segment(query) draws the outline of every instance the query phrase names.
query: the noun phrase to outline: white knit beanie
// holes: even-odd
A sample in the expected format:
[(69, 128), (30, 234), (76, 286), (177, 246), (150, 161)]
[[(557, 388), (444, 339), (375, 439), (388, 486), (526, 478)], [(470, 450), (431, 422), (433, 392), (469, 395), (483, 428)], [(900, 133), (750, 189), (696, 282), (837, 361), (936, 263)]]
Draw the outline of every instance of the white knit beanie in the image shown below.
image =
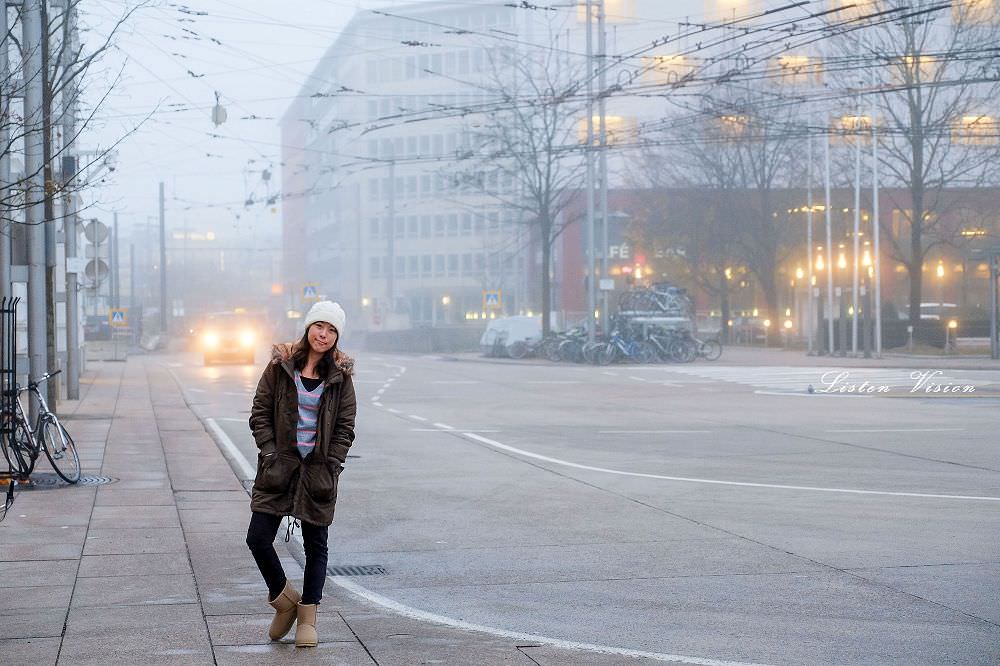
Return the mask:
[(346, 322), (346, 315), (343, 309), (338, 303), (329, 301), (318, 301), (310, 309), (307, 314), (304, 321), (304, 330), (307, 330), (314, 323), (322, 321), (332, 325), (336, 328), (339, 337), (343, 335)]

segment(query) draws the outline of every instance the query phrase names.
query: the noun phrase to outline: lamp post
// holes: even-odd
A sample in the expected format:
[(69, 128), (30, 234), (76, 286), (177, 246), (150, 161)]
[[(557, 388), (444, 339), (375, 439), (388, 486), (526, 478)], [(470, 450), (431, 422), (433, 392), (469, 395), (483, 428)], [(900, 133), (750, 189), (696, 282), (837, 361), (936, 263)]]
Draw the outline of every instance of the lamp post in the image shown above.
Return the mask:
[(817, 252), (814, 264), (816, 275), (813, 276), (811, 288), (815, 296), (816, 310), (809, 315), (816, 318), (816, 325), (814, 328), (817, 337), (815, 349), (818, 355), (828, 354), (832, 356), (833, 352), (833, 340), (831, 335), (827, 332), (828, 339), (825, 346), (821, 344), (821, 336), (824, 330), (822, 326), (825, 315), (825, 308), (829, 306), (829, 299), (824, 303), (823, 291), (815, 284), (817, 281), (817, 275), (821, 276), (826, 267), (824, 260), (822, 247), (817, 247)]
[(944, 321), (943, 294), (943, 287), (945, 272), (943, 260), (939, 260), (936, 271), (937, 279), (938, 277), (939, 313), (939, 320)]
[[(836, 289), (839, 304), (838, 323), (838, 355), (844, 358), (847, 354), (847, 302), (841, 285), (844, 281), (838, 278), (838, 285)], [(837, 267), (843, 276), (847, 268), (847, 258), (842, 248), (838, 256)]]

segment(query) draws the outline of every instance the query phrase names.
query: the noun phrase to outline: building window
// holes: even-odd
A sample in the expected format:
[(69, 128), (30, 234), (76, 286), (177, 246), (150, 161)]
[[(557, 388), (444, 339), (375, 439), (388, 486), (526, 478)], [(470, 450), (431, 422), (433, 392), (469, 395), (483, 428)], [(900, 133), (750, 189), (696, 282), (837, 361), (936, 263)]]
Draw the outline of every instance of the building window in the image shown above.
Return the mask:
[(420, 234), (421, 238), (431, 238), (431, 220), (430, 216), (423, 216), (421, 219)]
[(469, 212), (463, 215), (462, 220), (461, 234), (464, 236), (470, 236), (473, 231), (473, 223), (472, 216)]
[(458, 274), (459, 266), (459, 255), (455, 254), (448, 254), (448, 276), (455, 276)]
[(398, 277), (405, 277), (406, 265), (406, 257), (402, 256), (395, 256), (395, 275)]
[(372, 277), (379, 277), (380, 275), (381, 257), (369, 257), (369, 272)]
[(415, 256), (409, 256), (408, 259), (408, 277), (415, 278), (419, 277), (419, 257)]
[(445, 275), (445, 257), (442, 255), (435, 255), (434, 260), (435, 276), (441, 277)]
[(432, 257), (429, 255), (422, 255), (421, 258), (421, 272), (424, 277), (430, 277), (432, 272)]
[(379, 201), (379, 183), (377, 179), (370, 179), (368, 182), (368, 196), (371, 201)]
[(410, 216), (407, 220), (407, 234), (409, 238), (417, 238), (419, 234), (419, 218), (415, 216)]
[(464, 276), (472, 275), (473, 269), (473, 254), (467, 253), (462, 255), (462, 272)]
[(379, 237), (380, 229), (380, 224), (378, 218), (371, 218), (369, 222), (370, 233), (370, 237), (375, 238)]
[(445, 220), (444, 216), (440, 215), (436, 215), (434, 219), (435, 220), (434, 229), (434, 233), (435, 237), (440, 237), (445, 235)]
[(447, 232), (448, 236), (457, 236), (459, 231), (458, 222), (458, 214), (450, 214), (448, 217), (448, 221)]
[(432, 185), (431, 180), (431, 176), (426, 174), (421, 176), (421, 194), (426, 195), (431, 193), (431, 189)]

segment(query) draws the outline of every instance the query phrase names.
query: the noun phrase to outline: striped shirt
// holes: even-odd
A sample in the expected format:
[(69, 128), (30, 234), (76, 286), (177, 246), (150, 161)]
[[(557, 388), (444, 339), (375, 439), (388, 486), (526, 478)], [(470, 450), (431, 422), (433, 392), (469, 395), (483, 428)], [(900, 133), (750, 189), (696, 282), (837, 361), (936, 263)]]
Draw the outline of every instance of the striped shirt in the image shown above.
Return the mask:
[(307, 390), (302, 381), (300, 372), (296, 370), (294, 376), (298, 397), (298, 418), (296, 438), (298, 452), (303, 459), (314, 451), (317, 432), (317, 425), (320, 400), (324, 388), (323, 381), (311, 391)]

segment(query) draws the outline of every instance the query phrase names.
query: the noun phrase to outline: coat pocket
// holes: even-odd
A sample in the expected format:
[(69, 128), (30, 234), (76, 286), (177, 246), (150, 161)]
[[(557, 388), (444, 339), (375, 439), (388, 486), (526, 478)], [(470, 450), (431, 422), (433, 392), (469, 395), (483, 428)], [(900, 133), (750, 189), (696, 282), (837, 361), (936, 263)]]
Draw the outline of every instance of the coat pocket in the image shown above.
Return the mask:
[(311, 499), (318, 504), (325, 504), (335, 501), (337, 494), (338, 477), (342, 466), (322, 462), (306, 465), (305, 475), (303, 480), (306, 492)]
[(289, 456), (271, 452), (258, 454), (258, 467), (254, 485), (257, 490), (270, 494), (281, 494), (288, 490), (291, 484), (298, 461)]

